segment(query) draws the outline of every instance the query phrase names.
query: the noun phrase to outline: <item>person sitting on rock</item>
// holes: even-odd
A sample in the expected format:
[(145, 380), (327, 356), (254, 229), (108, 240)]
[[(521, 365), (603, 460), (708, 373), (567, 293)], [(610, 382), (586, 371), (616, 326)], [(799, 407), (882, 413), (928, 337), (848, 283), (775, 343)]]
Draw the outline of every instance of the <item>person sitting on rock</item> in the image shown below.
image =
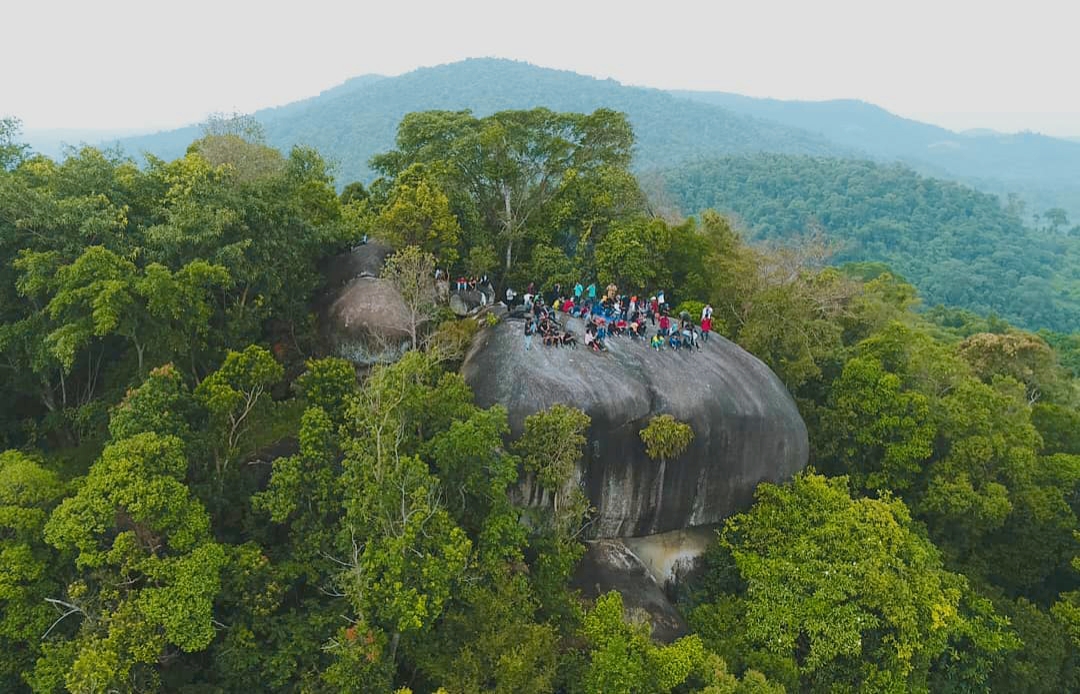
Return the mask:
[(554, 326), (549, 323), (544, 338), (544, 344), (547, 346), (559, 346), (561, 343), (561, 334)]
[(577, 342), (576, 338), (573, 333), (566, 329), (561, 336), (561, 345), (572, 348), (576, 348)]
[(689, 321), (685, 321), (682, 326), (681, 333), (683, 346), (691, 349), (696, 346), (700, 348), (697, 341), (693, 326)]
[(656, 332), (653, 336), (650, 342), (650, 345), (654, 350), (659, 351), (662, 349), (664, 342), (663, 338), (659, 332)]
[(591, 324), (586, 328), (585, 341), (586, 345), (596, 352), (606, 351), (599, 328), (595, 324)]
[(682, 345), (682, 342), (679, 333), (673, 330), (668, 338), (668, 345), (676, 351), (678, 351)]
[(623, 336), (626, 332), (628, 328), (628, 323), (624, 318), (620, 316), (613, 324), (612, 329), (613, 334), (619, 336)]
[(659, 325), (659, 331), (660, 335), (664, 337), (668, 336), (671, 328), (671, 324), (670, 319), (665, 313), (661, 315), (658, 321)]

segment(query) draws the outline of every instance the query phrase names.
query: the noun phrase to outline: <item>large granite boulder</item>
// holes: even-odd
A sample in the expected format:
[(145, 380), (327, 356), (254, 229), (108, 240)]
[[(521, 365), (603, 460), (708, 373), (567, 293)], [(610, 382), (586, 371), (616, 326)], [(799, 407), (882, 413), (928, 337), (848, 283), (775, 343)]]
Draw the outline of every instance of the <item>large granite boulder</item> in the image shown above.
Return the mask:
[[(583, 409), (592, 419), (586, 456), (580, 471), (580, 482), (597, 512), (588, 534), (592, 538), (635, 537), (713, 524), (750, 506), (754, 489), (762, 481), (782, 482), (806, 465), (808, 454), (807, 430), (791, 396), (776, 375), (758, 359), (728, 340), (714, 335), (701, 351), (655, 351), (627, 337), (608, 340), (609, 352), (597, 354), (580, 346), (576, 349), (545, 347), (535, 338), (531, 350), (525, 351), (522, 321), (510, 319), (482, 330), (475, 338), (461, 369), (482, 407), (499, 403), (507, 407), (512, 433), (520, 434), (526, 416), (561, 402)], [(638, 433), (654, 415), (667, 413), (691, 425), (696, 436), (684, 455), (665, 464), (648, 458)], [(526, 484), (522, 494), (526, 503), (544, 503), (543, 494)], [(580, 336), (584, 331), (580, 319), (565, 319), (570, 330)]]
[(362, 275), (349, 281), (341, 288), (330, 294), (323, 312), (322, 329), (334, 353), (359, 365), (394, 362), (412, 344), (408, 331), (409, 315), (399, 292), (389, 281)]

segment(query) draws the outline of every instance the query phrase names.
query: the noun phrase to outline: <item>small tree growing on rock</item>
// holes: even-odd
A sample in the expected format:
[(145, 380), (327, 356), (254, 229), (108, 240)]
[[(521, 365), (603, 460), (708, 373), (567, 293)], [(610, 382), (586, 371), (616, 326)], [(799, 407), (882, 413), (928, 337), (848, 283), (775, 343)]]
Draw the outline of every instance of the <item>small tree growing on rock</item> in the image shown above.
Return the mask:
[(587, 504), (577, 487), (574, 473), (587, 441), (585, 434), (591, 420), (582, 410), (557, 403), (549, 409), (529, 416), (525, 421), (525, 431), (515, 445), (515, 452), (521, 456), (525, 469), (535, 474), (540, 486), (553, 494), (553, 501), (556, 518), (560, 518), (560, 498), (562, 498), (564, 509)]
[(416, 246), (406, 246), (388, 258), (383, 269), (383, 277), (392, 283), (401, 295), (407, 314), (407, 323), (404, 327), (410, 336), (412, 349), (417, 348), (423, 327), (434, 319), (439, 309), (433, 279), (436, 262), (434, 256)]
[(660, 461), (660, 469), (653, 489), (652, 500), (654, 507), (659, 505), (663, 489), (667, 460), (676, 458), (684, 452), (694, 438), (694, 431), (688, 424), (681, 422), (669, 414), (655, 416), (647, 426), (640, 431), (639, 435), (646, 447), (646, 453), (651, 459)]
[(646, 447), (647, 455), (654, 460), (666, 461), (668, 459), (675, 458), (682, 454), (692, 441), (694, 437), (694, 433), (690, 425), (679, 421), (671, 415), (666, 414), (656, 416), (650, 421), (649, 425), (641, 430), (639, 434)]

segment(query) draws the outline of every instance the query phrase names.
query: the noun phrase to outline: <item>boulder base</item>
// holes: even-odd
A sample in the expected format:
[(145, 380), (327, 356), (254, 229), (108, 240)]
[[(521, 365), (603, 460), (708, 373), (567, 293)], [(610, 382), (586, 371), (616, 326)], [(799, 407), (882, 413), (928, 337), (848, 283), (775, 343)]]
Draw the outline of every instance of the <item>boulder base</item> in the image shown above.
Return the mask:
[(650, 573), (644, 563), (618, 539), (588, 541), (586, 552), (576, 568), (572, 581), (573, 587), (579, 589), (583, 597), (592, 600), (611, 590), (617, 590), (622, 596), (624, 609), (631, 620), (647, 619), (651, 625), (653, 639), (669, 642), (687, 634), (687, 625), (678, 611), (668, 599), (661, 586)]

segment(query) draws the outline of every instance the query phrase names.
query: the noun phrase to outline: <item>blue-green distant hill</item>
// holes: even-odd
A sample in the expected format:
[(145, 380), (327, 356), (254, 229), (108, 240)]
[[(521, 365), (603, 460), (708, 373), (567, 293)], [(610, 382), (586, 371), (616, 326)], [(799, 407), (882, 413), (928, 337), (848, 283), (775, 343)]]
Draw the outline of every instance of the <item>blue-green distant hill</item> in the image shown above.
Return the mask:
[(922, 173), (966, 182), (982, 190), (1002, 195), (1012, 192), (1021, 194), (1027, 202), (1029, 216), (1053, 207), (1064, 207), (1073, 218), (1080, 218), (1080, 142), (1030, 133), (1005, 134), (986, 130), (975, 130), (958, 133), (939, 127), (900, 117), (872, 104), (856, 100), (808, 101), (788, 101), (755, 98), (720, 92), (677, 91), (672, 93), (693, 101), (715, 105), (745, 115), (768, 120), (818, 133), (838, 145), (860, 150), (874, 159), (903, 162)]

